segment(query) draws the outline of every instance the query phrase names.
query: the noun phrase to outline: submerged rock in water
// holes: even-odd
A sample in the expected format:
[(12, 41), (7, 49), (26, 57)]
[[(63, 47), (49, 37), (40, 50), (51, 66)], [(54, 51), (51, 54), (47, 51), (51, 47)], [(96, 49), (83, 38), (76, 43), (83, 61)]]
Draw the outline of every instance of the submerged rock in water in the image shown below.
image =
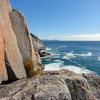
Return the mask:
[(40, 57), (44, 57), (52, 55), (45, 50), (40, 50), (39, 53)]

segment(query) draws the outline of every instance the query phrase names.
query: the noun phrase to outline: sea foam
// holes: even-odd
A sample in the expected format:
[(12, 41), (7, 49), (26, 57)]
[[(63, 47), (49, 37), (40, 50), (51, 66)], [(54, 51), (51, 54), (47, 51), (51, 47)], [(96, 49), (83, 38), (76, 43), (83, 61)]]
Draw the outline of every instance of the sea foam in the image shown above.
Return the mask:
[(77, 56), (88, 57), (93, 55), (93, 53), (91, 52), (79, 54), (75, 54), (72, 52), (68, 52), (70, 53), (64, 54), (66, 55), (61, 58), (65, 59), (69, 59), (74, 58)]
[(79, 74), (82, 73), (93, 73), (93, 72), (85, 68), (72, 65), (67, 65), (65, 66), (61, 64), (63, 63), (49, 63), (51, 64), (46, 64), (45, 67), (45, 71), (52, 70), (50, 71), (54, 70), (58, 70), (67, 69), (74, 72)]
[(80, 54), (76, 54), (74, 55), (80, 56), (89, 57), (87, 56), (92, 56), (94, 54), (91, 52), (87, 52), (89, 53), (84, 54), (86, 53)]
[(46, 49), (47, 51), (52, 50), (52, 49), (47, 47)]
[(61, 58), (65, 59), (68, 59), (75, 58), (75, 55), (74, 54), (70, 52), (71, 53), (67, 53), (64, 57)]

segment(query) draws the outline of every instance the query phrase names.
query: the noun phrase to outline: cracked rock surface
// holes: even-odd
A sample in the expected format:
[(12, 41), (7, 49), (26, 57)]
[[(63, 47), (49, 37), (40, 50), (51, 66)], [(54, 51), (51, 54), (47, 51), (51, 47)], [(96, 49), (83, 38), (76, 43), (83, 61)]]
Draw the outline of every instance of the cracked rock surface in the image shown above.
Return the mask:
[[(0, 99), (3, 100), (100, 100), (100, 95), (99, 97), (100, 91), (100, 77), (96, 75), (90, 75), (86, 74), (82, 75), (68, 74), (64, 74), (62, 75), (48, 75), (36, 76), (32, 78), (28, 79), (25, 79), (19, 80), (10, 84), (6, 85), (1, 85), (0, 88)], [(94, 84), (95, 82), (93, 81), (97, 80), (99, 82), (95, 84)]]

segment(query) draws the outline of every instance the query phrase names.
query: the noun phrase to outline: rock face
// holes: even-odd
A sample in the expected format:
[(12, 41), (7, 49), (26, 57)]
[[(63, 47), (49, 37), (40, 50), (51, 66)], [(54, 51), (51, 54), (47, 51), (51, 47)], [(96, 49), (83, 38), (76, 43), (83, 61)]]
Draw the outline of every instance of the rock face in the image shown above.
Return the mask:
[(23, 59), (24, 60), (28, 58), (32, 59), (32, 48), (33, 50), (32, 46), (29, 32), (26, 21), (23, 14), (19, 11), (14, 9), (13, 9), (11, 13), (10, 11), (10, 15), (13, 29), (16, 36), (19, 49), (22, 55)]
[[(21, 78), (26, 77), (26, 73), (23, 65), (23, 60), (21, 54), (17, 45), (17, 42), (16, 37), (12, 28), (11, 22), (9, 14), (12, 10), (8, 1), (9, 0), (0, 0), (0, 29), (1, 33), (0, 34), (2, 34), (2, 37), (5, 43), (5, 48), (4, 48), (6, 56), (7, 59), (6, 59), (10, 66), (8, 67), (10, 68), (6, 67), (10, 70), (11, 73), (11, 70), (13, 74), (14, 73), (13, 77), (14, 75), (15, 77), (16, 75), (15, 80), (17, 76), (17, 78)], [(8, 73), (10, 74), (9, 71)], [(14, 80), (14, 77), (13, 78)]]
[(86, 79), (88, 82), (91, 88), (92, 93), (96, 98), (96, 100), (100, 100), (100, 76), (95, 75), (91, 75), (87, 74), (88, 75), (84, 74), (83, 73), (83, 77), (86, 78)]
[[(28, 79), (24, 79), (20, 80), (8, 85), (1, 85), (0, 88), (0, 99), (3, 100), (100, 100), (100, 81), (100, 77), (95, 75), (84, 75), (84, 77), (81, 76), (83, 75), (79, 75), (69, 71), (68, 71), (62, 75), (46, 75), (38, 76)], [(95, 83), (98, 85), (93, 85), (96, 78), (97, 81), (98, 79), (98, 83)], [(92, 82), (93, 84), (89, 84)]]
[(36, 50), (40, 51), (41, 50), (45, 50), (46, 48), (40, 39), (35, 35), (31, 33), (31, 37), (33, 45), (34, 45)]
[(23, 14), (17, 10), (12, 9), (10, 5), (9, 0), (0, 0), (0, 84), (3, 81), (11, 81), (27, 77), (28, 74), (35, 74), (32, 72), (36, 71), (40, 71), (43, 70), (43, 66), (41, 62), (40, 56), (39, 56), (38, 52), (35, 51), (35, 48), (32, 42), (32, 39), (29, 31), (28, 28), (25, 18)]
[[(38, 71), (43, 70), (43, 66), (40, 59), (39, 60), (38, 54), (35, 50), (35, 48), (33, 44), (32, 43), (31, 35), (30, 34), (26, 21), (24, 16), (20, 11), (13, 9), (11, 13), (10, 14), (11, 18), (12, 26), (18, 42), (18, 46), (23, 58), (23, 61), (26, 68), (26, 64), (27, 60), (29, 62), (31, 62), (31, 67), (30, 65), (31, 69), (29, 70)], [(36, 44), (35, 40), (34, 43), (35, 44)]]
[[(5, 46), (4, 42), (2, 38), (0, 38), (0, 82), (4, 81), (8, 79), (7, 72), (5, 65), (4, 58), (4, 46)], [(1, 35), (1, 32), (0, 34)], [(0, 36), (0, 37), (1, 37), (2, 36)]]
[(39, 53), (38, 54), (41, 56), (39, 57), (45, 57), (50, 55), (51, 54), (47, 51), (45, 46), (42, 42), (38, 37), (31, 33), (31, 36), (32, 42), (35, 48), (35, 51)]

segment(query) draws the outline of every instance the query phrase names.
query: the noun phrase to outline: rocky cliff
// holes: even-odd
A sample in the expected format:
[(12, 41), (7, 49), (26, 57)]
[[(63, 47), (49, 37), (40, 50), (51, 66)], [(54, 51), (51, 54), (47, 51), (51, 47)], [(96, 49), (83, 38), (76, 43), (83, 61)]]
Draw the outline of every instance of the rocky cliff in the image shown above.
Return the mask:
[(31, 36), (29, 30), (24, 16), (20, 11), (12, 9), (8, 0), (0, 0), (0, 60), (1, 58), (0, 63), (1, 67), (0, 68), (0, 83), (4, 81), (10, 81), (20, 79), (28, 76), (26, 75), (29, 75), (30, 76), (35, 73), (33, 72), (40, 71), (43, 69), (43, 66), (40, 60), (40, 55), (39, 57), (38, 52), (35, 51), (35, 48), (32, 42)]
[(35, 35), (31, 33), (31, 36), (32, 42), (36, 50), (38, 50), (38, 52), (41, 50), (45, 50), (46, 49), (46, 45), (45, 47), (44, 45), (40, 39)]
[(40, 39), (35, 35), (31, 33), (31, 37), (33, 45), (34, 45), (35, 49), (38, 53), (40, 56), (41, 57), (45, 57), (50, 55), (50, 53), (46, 50), (46, 46), (44, 46), (44, 45)]

